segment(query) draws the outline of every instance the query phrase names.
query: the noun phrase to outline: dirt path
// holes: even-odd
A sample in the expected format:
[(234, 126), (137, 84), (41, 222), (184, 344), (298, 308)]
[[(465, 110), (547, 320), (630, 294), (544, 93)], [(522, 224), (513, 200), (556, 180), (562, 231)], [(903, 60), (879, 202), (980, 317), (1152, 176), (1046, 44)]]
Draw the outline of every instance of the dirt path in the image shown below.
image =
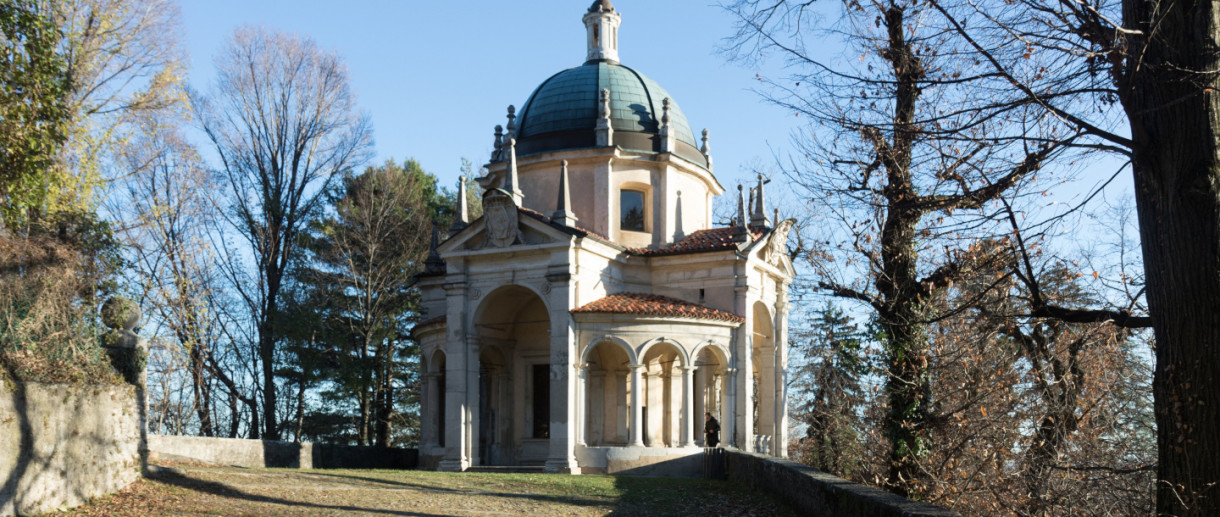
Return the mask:
[(589, 515), (672, 516), (722, 515), (745, 516), (795, 515), (787, 508), (766, 497), (720, 481), (575, 475), (448, 473), (413, 471), (359, 470), (316, 470), (213, 468), (177, 465), (136, 483), (121, 492), (65, 513), (74, 516), (143, 516), (172, 515), (275, 516), (370, 515), (408, 516), (493, 515)]

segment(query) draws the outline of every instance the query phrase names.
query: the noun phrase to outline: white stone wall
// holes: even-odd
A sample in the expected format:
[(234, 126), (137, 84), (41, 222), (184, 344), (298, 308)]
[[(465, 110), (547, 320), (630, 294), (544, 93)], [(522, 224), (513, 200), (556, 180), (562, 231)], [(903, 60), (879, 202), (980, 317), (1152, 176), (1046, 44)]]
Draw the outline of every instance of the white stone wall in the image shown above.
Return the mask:
[(95, 497), (115, 492), (136, 480), (140, 475), (140, 425), (136, 389), (129, 385), (75, 386), (56, 384), (14, 383), (0, 380), (0, 515), (41, 513), (83, 504)]

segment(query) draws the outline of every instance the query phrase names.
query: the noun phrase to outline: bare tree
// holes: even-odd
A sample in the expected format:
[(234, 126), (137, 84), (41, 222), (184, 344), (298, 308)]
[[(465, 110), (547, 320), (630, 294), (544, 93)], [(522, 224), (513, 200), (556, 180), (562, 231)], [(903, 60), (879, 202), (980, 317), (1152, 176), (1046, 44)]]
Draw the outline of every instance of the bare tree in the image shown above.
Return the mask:
[[(876, 316), (885, 338), (887, 409), (884, 432), (891, 446), (885, 483), (896, 492), (917, 497), (927, 492), (932, 473), (922, 460), (936, 445), (932, 433), (935, 398), (928, 367), (931, 362), (929, 327), (951, 309), (936, 304), (940, 292), (1007, 255), (1008, 246), (1002, 201), (1031, 205), (1026, 196), (1037, 196), (1035, 180), (1048, 160), (1071, 150), (1072, 135), (1060, 121), (1017, 103), (998, 103), (977, 92), (995, 80), (971, 55), (970, 48), (948, 37), (946, 28), (930, 22), (929, 9), (924, 2), (898, 0), (868, 3), (844, 2), (831, 29), (818, 33), (818, 17), (829, 14), (808, 2), (748, 1), (735, 3), (740, 31), (732, 49), (740, 58), (778, 52), (792, 66), (792, 76), (770, 82), (769, 99), (830, 129), (806, 133), (797, 145), (805, 159), (787, 163), (789, 177), (808, 195), (811, 211), (826, 218), (806, 255), (819, 288), (834, 296), (863, 302)], [(815, 53), (806, 32), (845, 39), (853, 60), (839, 63)]]
[[(1175, 515), (1211, 515), (1220, 509), (1220, 463), (1202, 459), (1220, 456), (1220, 349), (1220, 262), (1220, 147), (1214, 144), (1220, 129), (1215, 121), (1220, 106), (1215, 89), (1220, 60), (1220, 23), (1214, 3), (1173, 0), (1098, 0), (1050, 2), (1023, 0), (1014, 2), (957, 3), (936, 1), (931, 4), (950, 23), (955, 35), (974, 47), (993, 73), (1008, 82), (1004, 95), (1041, 109), (1083, 133), (1098, 148), (1110, 150), (1130, 160), (1147, 283), (1147, 300), (1156, 342), (1153, 386), (1158, 428), (1157, 512)], [(1033, 54), (1058, 64), (1042, 70), (1025, 66), (1023, 57)], [(1080, 321), (1099, 314), (1067, 313)], [(1121, 130), (1125, 117), (1128, 133)]]
[(357, 113), (345, 66), (337, 55), (319, 49), (311, 39), (255, 28), (237, 29), (216, 61), (218, 75), (213, 96), (192, 96), (200, 122), (221, 161), (220, 173), (230, 195), (224, 217), (248, 247), (252, 258), (252, 273), (232, 266), (225, 270), (248, 312), (254, 332), (262, 384), (263, 438), (276, 439), (280, 436), (277, 411), (276, 352), (282, 333), (275, 318), (280, 311), (280, 297), (291, 262), (299, 257), (299, 239), (308, 219), (317, 213), (324, 201), (323, 194), (339, 174), (365, 161), (371, 142), (371, 129), (367, 117)]

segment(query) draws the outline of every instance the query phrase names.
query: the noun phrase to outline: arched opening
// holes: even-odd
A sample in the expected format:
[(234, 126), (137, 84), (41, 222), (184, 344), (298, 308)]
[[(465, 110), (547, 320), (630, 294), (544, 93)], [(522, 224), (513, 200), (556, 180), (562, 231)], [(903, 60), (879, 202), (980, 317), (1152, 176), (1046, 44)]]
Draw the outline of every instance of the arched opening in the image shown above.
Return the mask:
[(502, 432), (502, 416), (498, 412), (505, 406), (504, 396), (506, 385), (504, 381), (505, 363), (503, 356), (495, 346), (483, 346), (479, 356), (479, 405), (480, 409), (479, 422), (479, 457), (483, 465), (501, 465), (504, 461), (502, 444), (505, 437)]
[(473, 427), (472, 445), (476, 446), (474, 463), (478, 465), (512, 465), (542, 463), (546, 460), (546, 447), (525, 447), (531, 442), (545, 442), (549, 435), (550, 419), (550, 391), (549, 387), (550, 329), (549, 313), (542, 299), (526, 287), (510, 285), (498, 289), (486, 296), (475, 315), (474, 322), (478, 343), (477, 350), (479, 363), (477, 420)]
[(775, 405), (777, 389), (775, 381), (775, 348), (773, 323), (771, 314), (766, 305), (761, 302), (755, 302), (753, 310), (753, 334), (752, 363), (754, 375), (753, 388), (754, 433), (766, 442), (776, 435), (775, 422)]
[(433, 434), (430, 438), (431, 444), (441, 447), (445, 446), (445, 375), (446, 361), (444, 351), (437, 350), (432, 354), (432, 358), (426, 362), (425, 367), (427, 382), (427, 389), (428, 405), (431, 409), (428, 415)]
[[(728, 360), (727, 355), (721, 347), (709, 344), (699, 349), (693, 361), (695, 367), (694, 376), (694, 413), (696, 420), (696, 443), (701, 446), (707, 446), (703, 431), (705, 427), (702, 423), (705, 415), (710, 413), (723, 427), (725, 417), (723, 404), (726, 394), (727, 370)], [(726, 438), (721, 434), (720, 440), (723, 444)]]
[(629, 438), (628, 420), (631, 385), (630, 356), (620, 343), (604, 341), (593, 346), (585, 355), (585, 443), (591, 446), (626, 445)]
[(663, 341), (654, 344), (647, 349), (640, 363), (644, 366), (642, 395), (643, 405), (642, 429), (644, 445), (652, 447), (675, 447), (679, 445), (681, 427), (687, 420), (682, 403), (683, 380), (682, 375), (683, 358), (677, 346), (671, 342)]

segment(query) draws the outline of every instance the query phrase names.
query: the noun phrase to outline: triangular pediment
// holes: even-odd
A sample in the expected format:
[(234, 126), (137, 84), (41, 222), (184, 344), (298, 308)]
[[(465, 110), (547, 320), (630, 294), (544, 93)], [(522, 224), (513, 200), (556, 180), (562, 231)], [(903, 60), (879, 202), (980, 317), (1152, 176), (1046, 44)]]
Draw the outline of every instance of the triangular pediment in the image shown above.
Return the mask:
[(442, 257), (456, 252), (493, 249), (504, 249), (565, 241), (574, 236), (562, 226), (551, 222), (548, 218), (530, 210), (517, 208), (515, 218), (501, 214), (496, 215), (501, 220), (493, 220), (486, 214), (473, 222), (438, 246), (438, 251)]

